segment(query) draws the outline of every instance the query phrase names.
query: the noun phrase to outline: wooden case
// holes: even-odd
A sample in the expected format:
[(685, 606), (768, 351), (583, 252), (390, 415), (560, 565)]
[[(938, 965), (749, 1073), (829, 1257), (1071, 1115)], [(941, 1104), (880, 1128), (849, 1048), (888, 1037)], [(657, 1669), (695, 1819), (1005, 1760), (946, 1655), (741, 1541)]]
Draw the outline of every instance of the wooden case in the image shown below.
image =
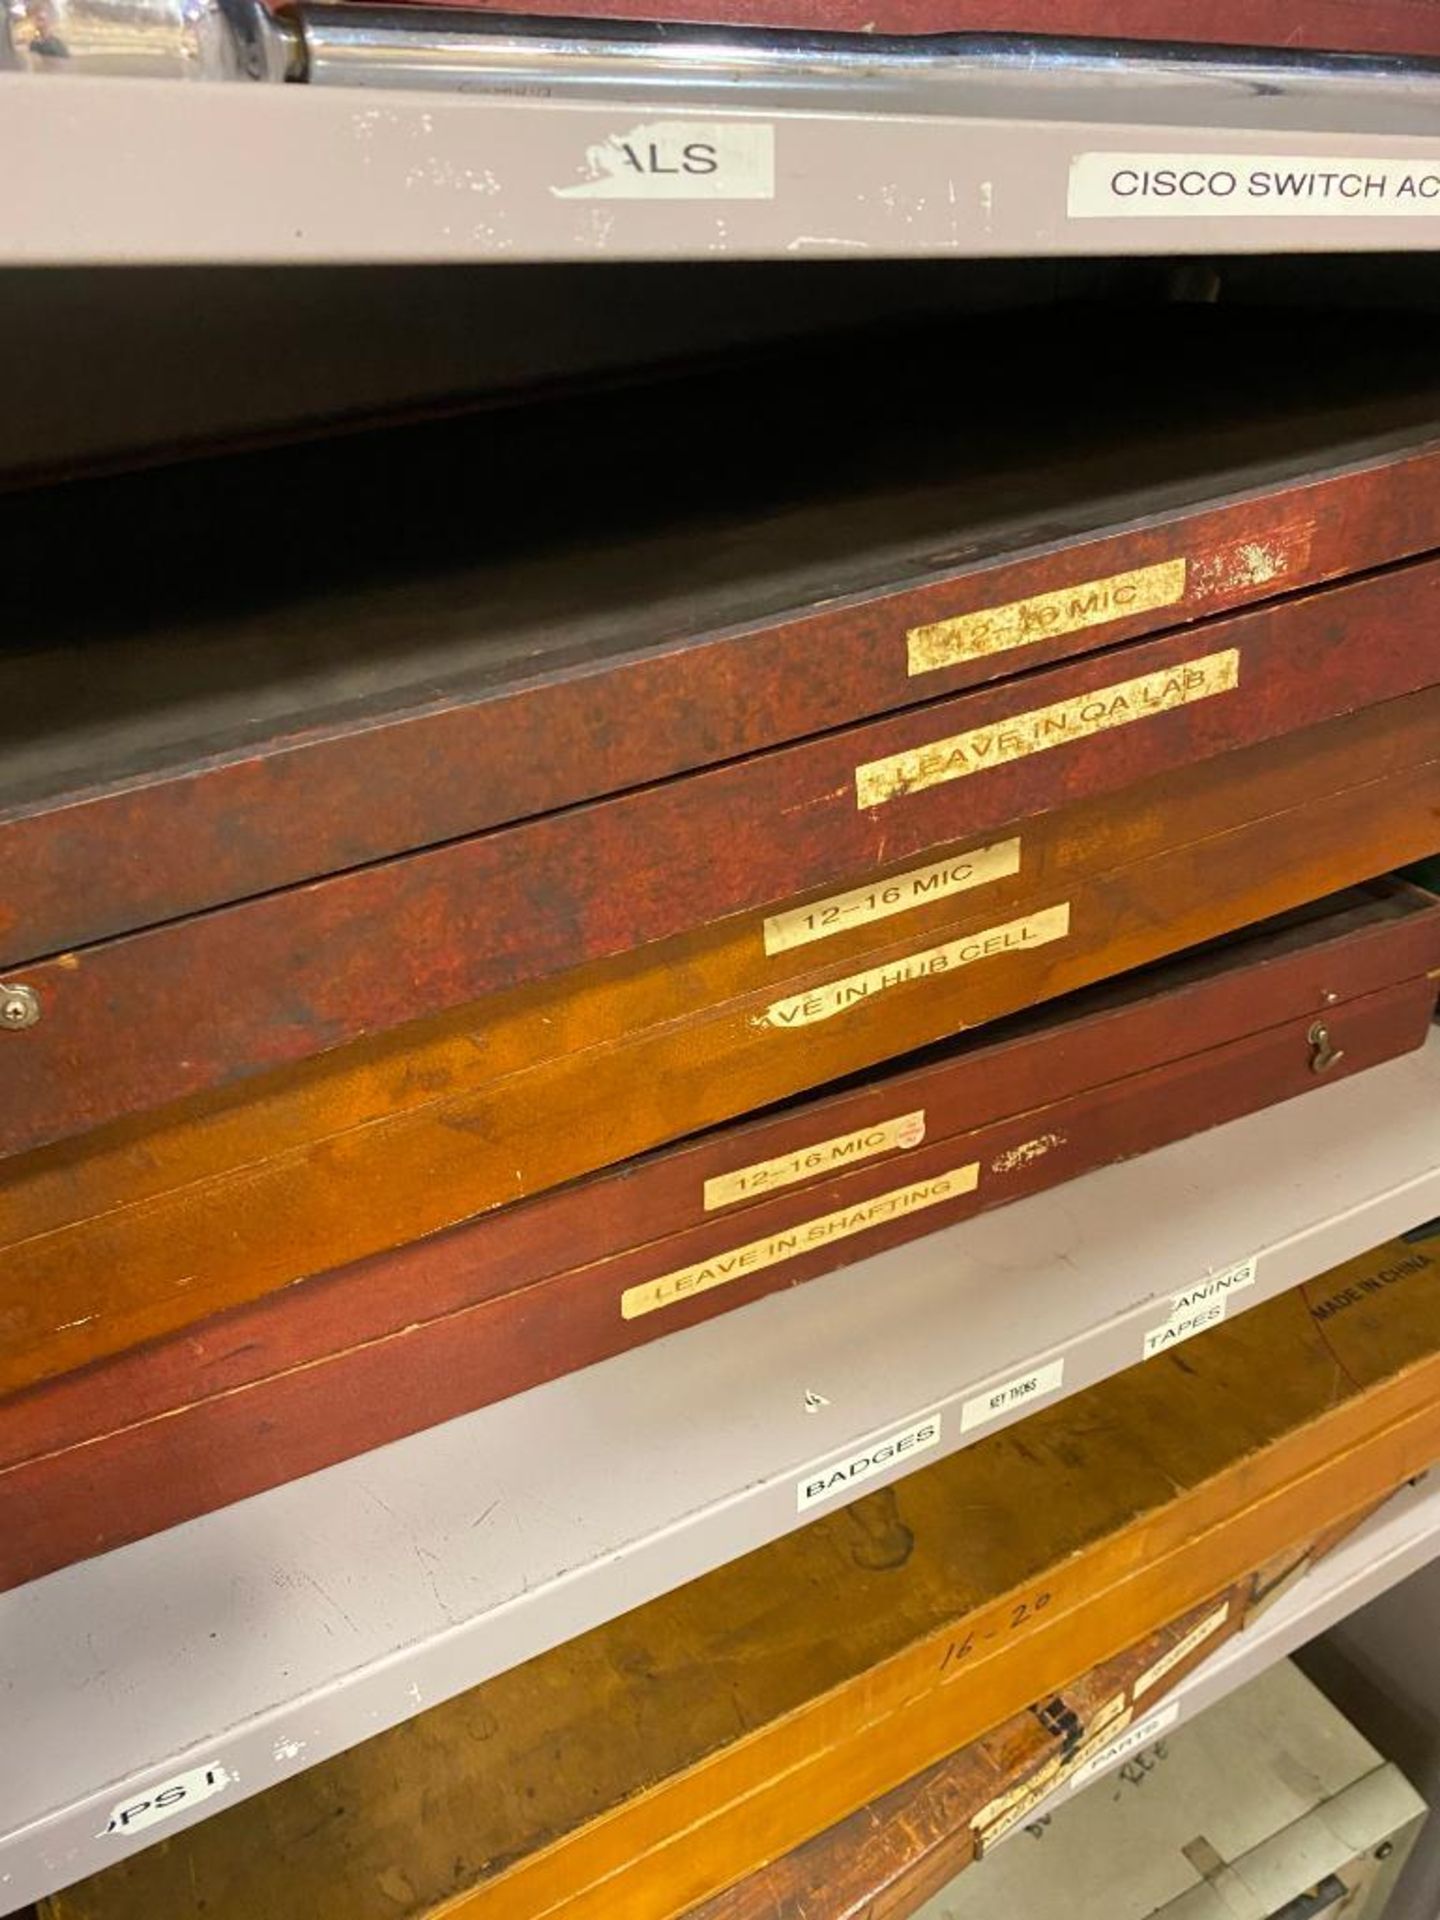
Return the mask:
[(333, 1267), (408, 1241), (836, 1077), (1256, 921), (1387, 869), (1434, 846), (1440, 821), (1440, 689), (1140, 784), (1115, 800), (1082, 802), (1023, 829), (1020, 870), (950, 900), (826, 939), (820, 966), (806, 944), (771, 961), (784, 980), (736, 998), (728, 984), (763, 952), (764, 921), (735, 919), (687, 942), (600, 964), (583, 982), (543, 983), (403, 1034), (356, 1045), (278, 1076), (13, 1160), (0, 1173), (0, 1390), (14, 1389)]
[[(38, 996), (39, 1022), (0, 1035), (6, 1073), (0, 1151), (17, 1152), (334, 1049), (550, 977), (826, 886), (842, 889), (887, 863), (1017, 830), (1047, 812), (1440, 683), (1440, 559), (1424, 559), (1151, 638), (1138, 639), (927, 702), (922, 707), (394, 859), (12, 969), (7, 981)], [(760, 955), (735, 992), (777, 973)], [(1177, 585), (1184, 566), (1168, 562), (1148, 571)], [(536, 755), (559, 756), (565, 743), (531, 743)], [(982, 639), (944, 641), (945, 648), (988, 644)]]
[[(656, 1919), (677, 1914), (853, 1812), (1243, 1577), (1368, 1507), (1440, 1454), (1440, 1269), (1427, 1249), (1394, 1244), (1278, 1298), (478, 1687), (139, 1854), (51, 1902), (56, 1920), (249, 1916), (303, 1911), (309, 1920), (445, 1913), (447, 1920)], [(1353, 1304), (1332, 1306), (1346, 1280), (1355, 1282)]]
[(1440, 901), (1394, 882), (1323, 902), (1242, 938), (1125, 978), (979, 1036), (479, 1219), (470, 1225), (308, 1282), (0, 1401), (0, 1589), (337, 1461), (986, 1209), (1330, 1082), (1423, 1042), (1440, 981)]

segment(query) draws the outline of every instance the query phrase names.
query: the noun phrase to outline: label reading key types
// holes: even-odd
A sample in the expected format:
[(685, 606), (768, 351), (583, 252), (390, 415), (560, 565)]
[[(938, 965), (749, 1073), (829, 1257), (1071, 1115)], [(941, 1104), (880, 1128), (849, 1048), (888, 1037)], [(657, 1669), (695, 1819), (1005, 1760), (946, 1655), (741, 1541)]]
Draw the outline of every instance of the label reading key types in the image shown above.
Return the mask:
[(927, 904), (1017, 873), (1020, 867), (1021, 840), (1012, 838), (882, 880), (768, 917), (763, 927), (765, 953), (773, 955)]
[(1033, 1405), (1062, 1386), (1064, 1377), (1064, 1359), (1061, 1358), (1004, 1383), (998, 1387), (966, 1400), (961, 1409), (961, 1432), (968, 1432), (1019, 1408)]
[(833, 1171), (846, 1169), (887, 1152), (915, 1147), (925, 1138), (925, 1112), (920, 1110), (840, 1136), (705, 1181), (703, 1206), (707, 1212)]
[(633, 1319), (862, 1232), (894, 1218), (915, 1213), (975, 1191), (979, 1176), (978, 1163), (971, 1163), (824, 1216), (809, 1220), (621, 1292), (621, 1317)]
[(949, 737), (855, 768), (856, 806), (865, 809), (1040, 752), (1235, 690), (1239, 684), (1239, 649), (1231, 648), (1183, 662), (1177, 666), (1102, 687), (1046, 707), (1017, 714), (994, 724)]
[(802, 1512), (821, 1501), (846, 1494), (853, 1487), (894, 1465), (938, 1444), (941, 1434), (941, 1415), (937, 1413), (886, 1436), (869, 1447), (841, 1461), (834, 1462), (797, 1483), (797, 1510)]
[(909, 629), (906, 636), (908, 671), (911, 676), (1177, 604), (1186, 596), (1187, 560), (1178, 558)]
[(1070, 920), (1068, 901), (1040, 912), (842, 978), (771, 1004), (763, 1017), (763, 1024), (784, 1029), (798, 1028), (834, 1017), (881, 993), (910, 982), (950, 972), (999, 955), (1021, 951), (1068, 937)]
[(1224, 1320), (1230, 1300), (1235, 1294), (1254, 1285), (1258, 1262), (1253, 1258), (1212, 1275), (1173, 1297), (1170, 1312), (1166, 1320), (1147, 1331), (1142, 1346), (1142, 1357), (1147, 1359), (1180, 1343)]

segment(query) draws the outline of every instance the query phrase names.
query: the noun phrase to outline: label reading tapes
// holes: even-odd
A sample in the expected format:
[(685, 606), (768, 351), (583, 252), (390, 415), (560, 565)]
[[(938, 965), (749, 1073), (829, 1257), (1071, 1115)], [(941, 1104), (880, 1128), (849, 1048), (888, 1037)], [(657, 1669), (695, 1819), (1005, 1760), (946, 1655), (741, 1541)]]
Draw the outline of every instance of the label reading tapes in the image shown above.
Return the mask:
[(765, 953), (775, 955), (1018, 873), (1020, 866), (1021, 841), (1014, 838), (962, 854), (766, 918), (763, 928)]
[(1178, 558), (913, 628), (906, 632), (908, 672), (911, 676), (1114, 621), (1130, 615), (1178, 604), (1186, 596), (1187, 560)]
[(127, 1835), (145, 1830), (219, 1794), (231, 1783), (233, 1777), (225, 1767), (213, 1764), (188, 1770), (129, 1800), (119, 1803), (113, 1810), (103, 1835)]
[(550, 188), (553, 196), (568, 199), (768, 200), (774, 197), (774, 127), (769, 123), (666, 120), (632, 127), (586, 149), (586, 178), (571, 185)]
[(1142, 1359), (1152, 1357), (1224, 1320), (1230, 1299), (1237, 1293), (1254, 1285), (1258, 1263), (1252, 1258), (1207, 1278), (1173, 1297), (1170, 1313), (1166, 1320), (1147, 1332), (1142, 1345)]
[(1223, 1628), (1231, 1614), (1229, 1598), (1193, 1627), (1173, 1648), (1136, 1679), (1133, 1689), (1135, 1701), (1166, 1677), (1192, 1653)]
[(1232, 648), (1183, 662), (1174, 667), (1107, 686), (912, 750), (858, 766), (855, 773), (857, 807), (865, 809), (1040, 752), (1235, 690), (1239, 683), (1239, 650)]
[(1068, 901), (1026, 917), (833, 981), (804, 993), (770, 1004), (761, 1023), (783, 1029), (799, 1028), (831, 1018), (877, 995), (913, 981), (945, 974), (990, 958), (1030, 949), (1068, 937), (1071, 911)]
[(1147, 1746), (1177, 1722), (1180, 1716), (1181, 1704), (1179, 1700), (1171, 1700), (1140, 1720), (1132, 1722), (1128, 1729), (1092, 1758), (1076, 1768), (1070, 1778), (1071, 1791), (1078, 1790), (1098, 1775), (1121, 1763), (1131, 1755)]
[(705, 1181), (703, 1206), (707, 1212), (833, 1171), (841, 1171), (882, 1154), (919, 1145), (925, 1138), (925, 1112), (921, 1110), (901, 1116)]
[(797, 1483), (797, 1510), (802, 1512), (821, 1501), (847, 1493), (854, 1486), (876, 1475), (896, 1463), (937, 1445), (941, 1436), (941, 1415), (937, 1413), (884, 1437), (866, 1449), (820, 1470)]
[(968, 1432), (1022, 1406), (1031, 1406), (1063, 1385), (1065, 1360), (1061, 1358), (1005, 1383), (994, 1389), (965, 1401), (961, 1410), (961, 1432)]
[(1070, 166), (1067, 211), (1071, 219), (1128, 217), (1169, 218), (1203, 216), (1293, 218), (1311, 216), (1440, 216), (1440, 164), (1379, 157), (1199, 154), (1091, 151), (1074, 156)]
[(803, 1223), (622, 1291), (621, 1316), (628, 1320), (656, 1311), (766, 1268), (793, 1259), (896, 1218), (915, 1213), (975, 1191), (979, 1177), (979, 1163), (972, 1163)]

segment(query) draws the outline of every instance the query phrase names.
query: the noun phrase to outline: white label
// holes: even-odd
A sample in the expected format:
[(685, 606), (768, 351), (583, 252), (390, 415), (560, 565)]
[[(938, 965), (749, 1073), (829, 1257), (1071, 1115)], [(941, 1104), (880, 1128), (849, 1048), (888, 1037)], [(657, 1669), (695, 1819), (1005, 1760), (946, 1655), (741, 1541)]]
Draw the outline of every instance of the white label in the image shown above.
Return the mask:
[(1070, 218), (1176, 217), (1432, 216), (1440, 215), (1440, 162), (1356, 156), (1185, 154), (1094, 151), (1078, 154), (1070, 164), (1067, 210)]
[(1142, 1358), (1148, 1358), (1188, 1339), (1225, 1319), (1230, 1299), (1235, 1294), (1254, 1285), (1258, 1263), (1252, 1258), (1216, 1274), (1173, 1296), (1170, 1313), (1166, 1320), (1148, 1331), (1142, 1344)]
[(217, 1795), (232, 1782), (233, 1777), (224, 1766), (214, 1764), (190, 1770), (162, 1783), (149, 1791), (117, 1804), (104, 1831), (104, 1835), (125, 1835), (140, 1832)]
[(1181, 1704), (1179, 1700), (1171, 1700), (1129, 1727), (1125, 1733), (1111, 1743), (1100, 1753), (1076, 1768), (1070, 1779), (1071, 1791), (1077, 1790), (1099, 1775), (1121, 1763), (1133, 1753), (1142, 1749), (1177, 1722), (1180, 1716)]
[(925, 1111), (916, 1111), (706, 1180), (703, 1187), (704, 1210), (710, 1211), (829, 1173), (842, 1172), (887, 1152), (914, 1148), (925, 1139)]
[(887, 1469), (898, 1460), (906, 1459), (937, 1445), (941, 1434), (941, 1415), (937, 1413), (885, 1437), (866, 1450), (811, 1474), (797, 1484), (797, 1509), (802, 1512), (822, 1501), (845, 1493), (855, 1486)]
[(1064, 1359), (1060, 1358), (964, 1402), (961, 1411), (961, 1432), (968, 1432), (1022, 1406), (1032, 1405), (1061, 1386), (1064, 1376)]
[(1172, 1648), (1136, 1679), (1132, 1690), (1136, 1700), (1162, 1680), (1203, 1643), (1221, 1630), (1229, 1618), (1231, 1601), (1227, 1600), (1203, 1619)]
[(550, 188), (555, 197), (571, 199), (765, 200), (774, 199), (774, 127), (769, 123), (666, 120), (633, 127), (586, 149), (584, 167), (587, 177), (571, 185)]
[(765, 953), (770, 956), (850, 930), (1018, 873), (1020, 866), (1021, 841), (1012, 838), (794, 909), (766, 918), (763, 929)]

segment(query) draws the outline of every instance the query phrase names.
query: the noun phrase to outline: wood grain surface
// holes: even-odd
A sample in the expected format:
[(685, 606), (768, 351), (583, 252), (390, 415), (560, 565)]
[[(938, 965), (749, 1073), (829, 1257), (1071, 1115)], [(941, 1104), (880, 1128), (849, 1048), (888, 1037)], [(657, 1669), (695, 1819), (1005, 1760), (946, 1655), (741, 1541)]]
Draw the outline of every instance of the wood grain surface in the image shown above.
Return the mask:
[[(707, 1005), (728, 950), (649, 955), (596, 970), (584, 992), (530, 989), (433, 1028), (426, 1044), (366, 1043), (256, 1088), (11, 1161), (0, 1187), (0, 1390), (11, 1391), (312, 1274), (386, 1249), (830, 1079), (1289, 909), (1433, 848), (1440, 826), (1440, 763), (1412, 761), (1435, 748), (1434, 695), (1424, 695), (1168, 777), (1087, 814), (1053, 816), (1090, 852), (1074, 865), (1093, 869), (1111, 849), (1169, 848), (1107, 871), (1067, 873), (1043, 854), (1033, 882), (1023, 874), (983, 892), (986, 904), (859, 957), (842, 948), (831, 964), (773, 990)], [(995, 933), (1045, 916), (1046, 941)], [(857, 957), (876, 988), (848, 999)], [(759, 932), (752, 922), (727, 936), (748, 949)], [(1338, 763), (1341, 779), (1381, 776), (1331, 792)], [(1280, 795), (1301, 803), (1267, 811)]]
[[(1433, 1013), (1440, 962), (1440, 904), (1389, 886), (1197, 959), (1187, 959), (1068, 1000), (1012, 1037), (960, 1044), (932, 1063), (888, 1073), (842, 1094), (679, 1148), (253, 1303), (0, 1401), (0, 1590), (156, 1531), (972, 1215), (1346, 1076), (1422, 1043)], [(767, 1134), (803, 1144), (834, 1136), (863, 1112), (923, 1115), (925, 1141), (762, 1194), (716, 1215), (703, 1208), (705, 1165), (753, 1163)], [(1309, 1032), (1320, 1014), (1341, 1059), (1317, 1075)], [(626, 1317), (633, 1289), (662, 1303)]]
[(1065, 1401), (546, 1654), (144, 1852), (52, 1901), (54, 1920), (305, 1915), (307, 1920), (438, 1914), (483, 1919), (663, 1920), (817, 1834), (1287, 1550), (1370, 1505), (1440, 1455), (1440, 1275), (1433, 1251), (1395, 1242)]
[[(60, 956), (11, 973), (40, 997), (44, 1015), (34, 1027), (0, 1035), (7, 1096), (0, 1113), (0, 1152), (17, 1152), (361, 1039), (823, 886), (842, 888), (881, 866), (954, 842), (1021, 830), (1034, 816), (1440, 683), (1440, 560), (1427, 559), (1062, 663), (744, 760)], [(756, 951), (730, 984), (736, 993), (784, 975), (784, 963)], [(867, 768), (900, 762), (878, 779)]]
[[(8, 496), (7, 525), (27, 564), (10, 583), (10, 646), (24, 659), (0, 716), (0, 964), (14, 965), (836, 729), (1003, 675), (1440, 547), (1440, 394), (1427, 315), (1311, 315), (1307, 339), (1328, 370), (1323, 402), (1294, 352), (1291, 315), (1168, 305), (1123, 314), (1066, 310), (1071, 354), (1057, 359), (1042, 322), (1016, 313), (817, 340), (689, 374), (473, 411), (468, 416)], [(1182, 561), (1183, 597), (1077, 627), (1052, 619), (1025, 645), (910, 676), (906, 636), (912, 627), (1063, 591), (1088, 603), (1094, 584)], [(216, 528), (272, 529), (216, 567)], [(783, 420), (757, 475), (751, 421)], [(953, 360), (960, 345), (988, 379), (956, 386)], [(886, 377), (856, 384), (848, 371), (868, 354)], [(74, 526), (84, 522), (87, 567), (74, 567)]]

